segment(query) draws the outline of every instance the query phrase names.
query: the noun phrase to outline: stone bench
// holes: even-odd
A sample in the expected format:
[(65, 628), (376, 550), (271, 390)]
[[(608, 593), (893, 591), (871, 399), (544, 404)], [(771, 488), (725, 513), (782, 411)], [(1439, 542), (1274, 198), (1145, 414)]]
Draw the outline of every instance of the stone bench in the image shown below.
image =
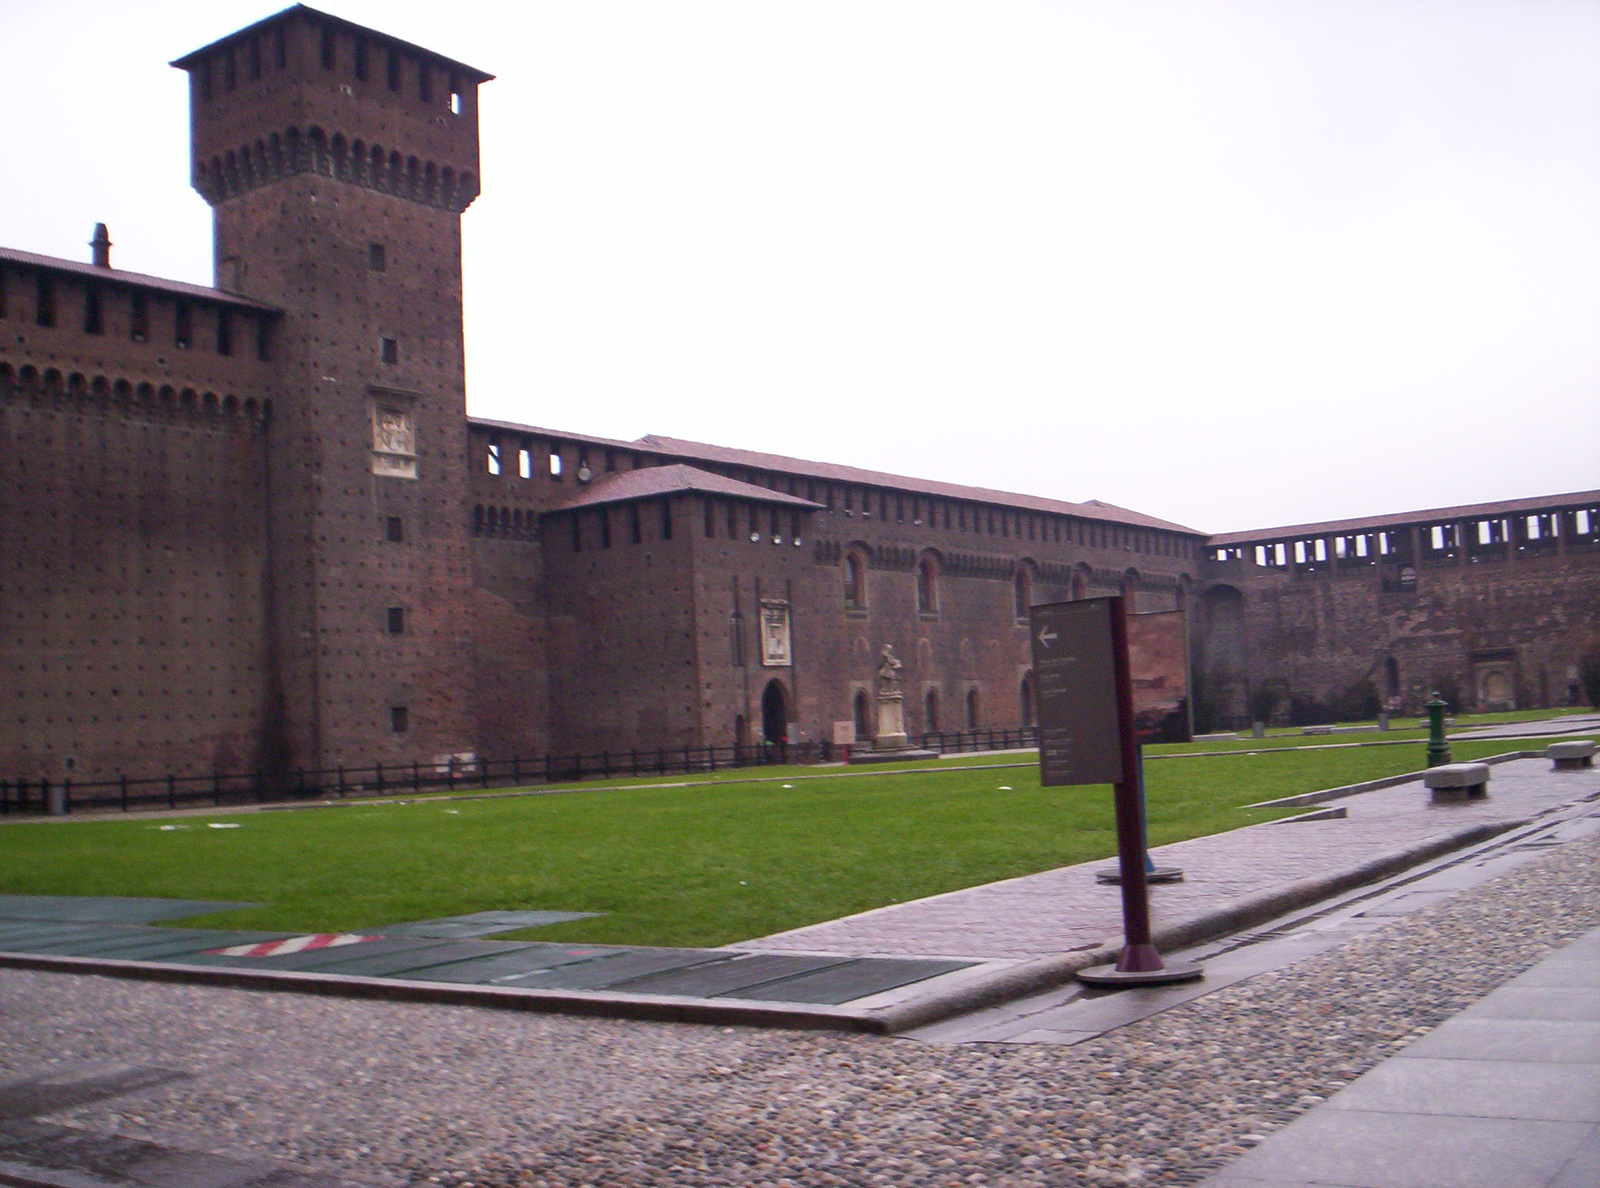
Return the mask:
[(1429, 768), (1424, 772), (1424, 785), (1430, 790), (1432, 802), (1452, 802), (1486, 797), (1490, 772), (1489, 765), (1484, 763), (1458, 763)]
[(1593, 767), (1596, 744), (1593, 740), (1569, 740), (1550, 743), (1546, 749), (1546, 756), (1553, 761), (1553, 770), (1575, 770)]

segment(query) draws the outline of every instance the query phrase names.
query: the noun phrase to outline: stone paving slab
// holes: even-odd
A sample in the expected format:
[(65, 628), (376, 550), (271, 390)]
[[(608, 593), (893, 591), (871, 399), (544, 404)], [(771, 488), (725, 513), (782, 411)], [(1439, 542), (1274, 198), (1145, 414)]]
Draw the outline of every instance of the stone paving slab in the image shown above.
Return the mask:
[[(1525, 820), (1581, 797), (1600, 796), (1600, 769), (1553, 773), (1547, 759), (1518, 759), (1493, 766), (1488, 798), (1457, 804), (1433, 805), (1420, 781), (1329, 801), (1348, 810), (1345, 818), (1295, 822), (1269, 822), (1153, 849), (1152, 858), (1158, 866), (1175, 866), (1185, 871), (1185, 881), (1150, 887), (1151, 917), (1155, 928), (1228, 900), (1361, 863), (1372, 855), (1444, 835), (1467, 826)], [(741, 947), (763, 950), (801, 950), (873, 955), (911, 954), (977, 958), (1029, 958), (1090, 948), (1121, 934), (1120, 889), (1095, 883), (1094, 872), (1107, 865), (1101, 860), (878, 909), (741, 943)]]

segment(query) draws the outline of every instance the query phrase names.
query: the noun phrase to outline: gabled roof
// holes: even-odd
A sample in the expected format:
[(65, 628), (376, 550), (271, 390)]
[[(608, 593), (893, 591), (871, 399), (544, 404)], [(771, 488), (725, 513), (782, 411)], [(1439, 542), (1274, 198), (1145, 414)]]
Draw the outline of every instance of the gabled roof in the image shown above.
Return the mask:
[(1600, 490), (1430, 509), (1335, 521), (1278, 527), (1213, 535), (1209, 541), (1210, 545), (1220, 547), (1244, 543), (1369, 531), (1415, 524), (1506, 515), (1529, 514), (1567, 507), (1600, 505)]
[(257, 311), (280, 312), (276, 307), (218, 289), (60, 258), (0, 247), (0, 261), (58, 272), (64, 272), (102, 283), (118, 284)]
[(680, 464), (603, 474), (558, 507), (550, 510), (555, 512), (690, 492), (730, 497), (806, 510), (821, 510), (820, 504)]

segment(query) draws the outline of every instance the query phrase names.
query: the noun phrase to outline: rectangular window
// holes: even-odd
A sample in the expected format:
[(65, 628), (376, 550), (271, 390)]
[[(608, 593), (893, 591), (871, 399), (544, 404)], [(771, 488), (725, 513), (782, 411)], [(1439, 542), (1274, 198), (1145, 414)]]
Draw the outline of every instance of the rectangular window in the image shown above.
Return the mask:
[(420, 61), (418, 65), (418, 92), (419, 98), (423, 103), (431, 102), (432, 84), (431, 76), (432, 72), (429, 64), (425, 61)]
[(89, 334), (99, 335), (103, 333), (104, 328), (102, 303), (99, 291), (93, 285), (85, 288), (84, 323), (84, 331)]
[(389, 542), (399, 543), (403, 541), (403, 524), (400, 516), (387, 516), (385, 523), (385, 539)]
[(629, 505), (630, 535), (631, 543), (637, 544), (641, 543), (642, 535), (640, 516), (637, 502)]
[(661, 539), (664, 541), (672, 539), (673, 526), (671, 502), (670, 498), (664, 498), (661, 505)]
[(409, 717), (408, 708), (404, 706), (396, 706), (390, 708), (390, 723), (392, 732), (398, 734), (406, 733), (409, 728)]
[(370, 271), (379, 272), (386, 272), (386, 248), (384, 243), (372, 242), (368, 244), (368, 267)]
[(387, 632), (391, 635), (400, 635), (405, 633), (405, 612), (403, 607), (392, 606), (387, 608), (386, 617)]
[(356, 37), (354, 48), (354, 75), (357, 80), (364, 81), (368, 78), (367, 59), (367, 45), (364, 39)]
[(233, 50), (229, 49), (223, 54), (224, 78), (225, 91), (232, 92), (237, 86), (237, 67), (236, 58)]
[(729, 540), (737, 539), (738, 534), (737, 515), (737, 504), (730, 500), (726, 509), (726, 533)]
[(381, 361), (386, 364), (398, 364), (398, 342), (396, 338), (383, 336), (380, 340), (380, 351)]
[(528, 447), (524, 446), (518, 449), (518, 475), (525, 480), (531, 477), (532, 469), (532, 456), (531, 451)]
[(216, 311), (216, 350), (219, 355), (226, 356), (231, 355), (232, 345), (231, 322), (229, 310), (219, 307)]
[(563, 461), (558, 447), (553, 446), (550, 450), (547, 463), (550, 476), (553, 480), (560, 480), (563, 473)]
[(321, 65), (325, 69), (333, 69), (335, 65), (335, 32), (331, 29), (325, 28), (321, 31), (320, 52)]
[(176, 302), (174, 309), (174, 343), (177, 348), (188, 349), (192, 346), (193, 337), (192, 330), (192, 314), (189, 305), (184, 302)]
[(274, 60), (276, 69), (284, 69), (287, 63), (286, 42), (286, 33), (281, 25), (274, 31)]
[(396, 92), (400, 90), (400, 58), (398, 52), (390, 49), (387, 56), (387, 85), (389, 90)]
[(261, 77), (262, 63), (261, 45), (259, 39), (252, 38), (248, 46), (248, 76), (251, 81), (256, 81)]
[(487, 449), (486, 462), (487, 472), (491, 475), (500, 475), (501, 468), (500, 445), (495, 442), (489, 442)]

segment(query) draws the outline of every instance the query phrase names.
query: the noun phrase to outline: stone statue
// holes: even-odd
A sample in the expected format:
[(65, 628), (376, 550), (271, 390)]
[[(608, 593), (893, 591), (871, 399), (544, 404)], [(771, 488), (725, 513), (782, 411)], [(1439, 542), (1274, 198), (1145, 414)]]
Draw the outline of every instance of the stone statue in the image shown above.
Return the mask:
[(903, 665), (894, 654), (892, 645), (885, 644), (881, 651), (881, 660), (878, 668), (879, 688), (880, 694), (900, 694), (900, 676)]

